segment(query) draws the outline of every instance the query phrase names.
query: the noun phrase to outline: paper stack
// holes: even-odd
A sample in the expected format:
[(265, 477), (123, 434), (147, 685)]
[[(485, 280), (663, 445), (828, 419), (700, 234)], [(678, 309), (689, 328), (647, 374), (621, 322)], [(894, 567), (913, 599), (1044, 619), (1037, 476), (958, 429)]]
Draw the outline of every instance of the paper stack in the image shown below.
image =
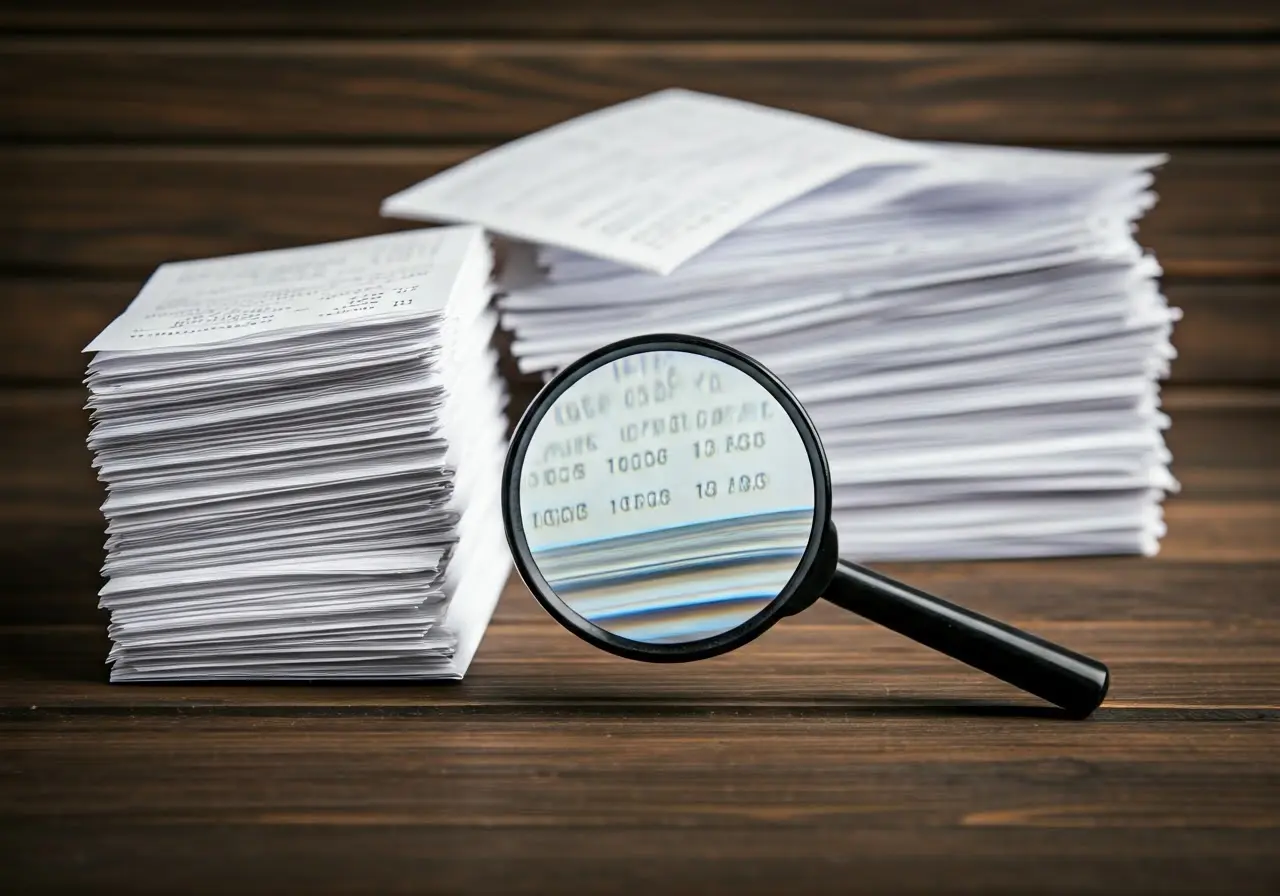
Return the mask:
[(108, 550), (100, 605), (111, 611), (111, 680), (460, 678), (472, 659), (509, 569), (497, 492), (505, 440), (504, 393), (489, 344), (496, 320), (490, 306), (491, 252), (479, 228), (459, 227), (409, 232), (318, 246), (164, 265), (151, 277), (131, 306), (86, 349), (99, 352), (88, 365), (94, 463), (107, 486)]
[(751, 354), (780, 376), (810, 411), (829, 454), (842, 551), (856, 558), (970, 558), (1156, 551), (1163, 528), (1159, 501), (1172, 487), (1156, 385), (1174, 355), (1168, 338), (1175, 318), (1158, 288), (1159, 266), (1134, 242), (1134, 223), (1153, 203), (1151, 170), (1166, 160), (1160, 155), (1097, 155), (1012, 148), (911, 143), (749, 103), (673, 90), (602, 110), (486, 153), (385, 200), (386, 215), (477, 223), (513, 240), (499, 302), (522, 371), (551, 371), (610, 340), (648, 332), (684, 332), (720, 340)]

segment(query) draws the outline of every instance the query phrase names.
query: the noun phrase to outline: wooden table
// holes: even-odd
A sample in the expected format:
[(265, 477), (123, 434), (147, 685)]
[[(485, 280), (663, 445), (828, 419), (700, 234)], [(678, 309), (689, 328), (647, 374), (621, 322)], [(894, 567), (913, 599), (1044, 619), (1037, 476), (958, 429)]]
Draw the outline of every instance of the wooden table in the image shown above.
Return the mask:
[(1275, 503), (1188, 507), (1171, 506), (1174, 529), (1166, 556), (1153, 559), (894, 566), (902, 576), (1103, 658), (1114, 668), (1111, 697), (1089, 721), (1072, 721), (1003, 685), (822, 603), (731, 655), (687, 666), (652, 666), (616, 659), (590, 648), (551, 622), (519, 583), (511, 583), (467, 681), (445, 686), (291, 687), (110, 686), (103, 682), (104, 637), (98, 627), (10, 628), (0, 635), (0, 877), (16, 883), (13, 894), (94, 888), (123, 892), (615, 892), (619, 893), (1266, 892), (1280, 883), (1280, 626)]

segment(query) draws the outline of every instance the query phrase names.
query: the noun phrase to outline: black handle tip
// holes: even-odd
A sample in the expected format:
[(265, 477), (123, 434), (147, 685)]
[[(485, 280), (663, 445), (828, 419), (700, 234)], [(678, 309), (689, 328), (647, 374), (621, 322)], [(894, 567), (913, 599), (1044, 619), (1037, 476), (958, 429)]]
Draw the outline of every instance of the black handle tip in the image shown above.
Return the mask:
[(830, 601), (1048, 701), (1073, 718), (1085, 718), (1094, 712), (1106, 697), (1110, 682), (1109, 670), (1103, 663), (1024, 631), (938, 598), (841, 559), (824, 596)]
[(1070, 698), (1058, 703), (1071, 719), (1086, 719), (1105, 701), (1110, 685), (1110, 673), (1108, 667), (1090, 657), (1088, 661), (1089, 668), (1088, 673), (1079, 677), (1080, 687), (1077, 694), (1073, 694)]

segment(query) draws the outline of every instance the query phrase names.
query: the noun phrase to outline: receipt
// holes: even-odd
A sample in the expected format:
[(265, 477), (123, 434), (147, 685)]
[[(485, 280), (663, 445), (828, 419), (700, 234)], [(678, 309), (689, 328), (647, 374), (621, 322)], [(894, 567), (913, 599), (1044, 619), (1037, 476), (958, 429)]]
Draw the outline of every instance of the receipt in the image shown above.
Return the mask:
[(932, 156), (932, 149), (791, 112), (674, 88), (595, 112), (502, 146), (385, 199), (381, 208), (384, 216), (479, 224), (499, 234), (577, 251), (665, 275), (748, 220), (863, 166), (908, 164)]
[(623, 357), (576, 380), (546, 411), (528, 444), (520, 474), (520, 514), (531, 550), (580, 541), (599, 541), (630, 534), (799, 509), (812, 518), (816, 490), (811, 462), (800, 433), (777, 399), (746, 372), (714, 358), (683, 351), (650, 351)]
[(318, 245), (167, 264), (158, 268), (126, 311), (86, 347), (86, 351), (160, 351), (248, 338), (266, 338), (307, 327), (338, 327), (443, 312), (459, 277), (459, 269), (488, 258), (483, 232), (474, 226), (417, 230)]
[(715, 636), (747, 621), (785, 591), (813, 540), (819, 484), (814, 464), (795, 421), (770, 391), (744, 371), (718, 359), (682, 350), (651, 350), (621, 357), (586, 374), (561, 393), (537, 421), (519, 469), (518, 521), (537, 569), (552, 591), (589, 623), (632, 640), (671, 644)]

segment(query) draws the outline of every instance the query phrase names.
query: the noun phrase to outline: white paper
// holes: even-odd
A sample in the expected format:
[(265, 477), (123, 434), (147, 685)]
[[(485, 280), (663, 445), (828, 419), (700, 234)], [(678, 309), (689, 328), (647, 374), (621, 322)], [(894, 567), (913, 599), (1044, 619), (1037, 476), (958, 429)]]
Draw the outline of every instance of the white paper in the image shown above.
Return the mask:
[(505, 447), (504, 392), (489, 343), (497, 319), (488, 307), (491, 254), (480, 229), (463, 226), (167, 266), (158, 271), (127, 311), (90, 348), (104, 348), (88, 366), (94, 465), (107, 488), (108, 539), (100, 604), (110, 612), (112, 681), (287, 679), (460, 678), (472, 659), (509, 570), (495, 488)]
[(929, 155), (929, 149), (803, 115), (674, 88), (586, 115), (491, 151), (385, 199), (381, 212), (390, 217), (477, 223), (496, 233), (566, 248), (659, 273), (668, 273), (745, 222), (785, 202), (861, 167), (907, 163)]
[(163, 265), (153, 274), (129, 308), (86, 347), (86, 351), (126, 351), (171, 349), (267, 335), (304, 327), (344, 326), (389, 318), (406, 318), (444, 310), (464, 257), (484, 235), (475, 227), (418, 230), (312, 246)]

